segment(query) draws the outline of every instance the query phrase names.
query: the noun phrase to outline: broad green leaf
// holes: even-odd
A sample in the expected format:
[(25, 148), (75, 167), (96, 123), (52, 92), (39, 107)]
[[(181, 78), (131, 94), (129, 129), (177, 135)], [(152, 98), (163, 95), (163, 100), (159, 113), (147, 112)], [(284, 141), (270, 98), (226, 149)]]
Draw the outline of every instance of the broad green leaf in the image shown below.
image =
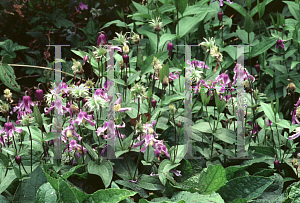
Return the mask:
[(282, 1), (288, 5), (289, 10), (295, 19), (299, 21), (300, 20), (300, 16), (299, 3), (298, 4), (294, 2), (288, 1)]
[(148, 14), (148, 8), (147, 7), (140, 4), (136, 2), (132, 1), (132, 3), (138, 11), (140, 13), (144, 14)]
[[(177, 151), (175, 161), (174, 163), (176, 164), (182, 162), (180, 161), (184, 158), (185, 154), (185, 145), (178, 145), (178, 151), (176, 146), (176, 148), (175, 148)], [(174, 146), (169, 150), (171, 151), (170, 154), (170, 159), (173, 163), (174, 159)]]
[(140, 178), (137, 183), (137, 185), (143, 188), (143, 189), (150, 190), (163, 190), (165, 188), (161, 183), (158, 177), (156, 176), (152, 176), (143, 174)]
[(114, 20), (112, 21), (111, 21), (105, 24), (101, 29), (102, 31), (105, 27), (106, 28), (113, 24), (116, 24), (117, 27), (126, 27), (126, 26), (125, 22), (123, 22), (119, 20)]
[(49, 182), (47, 182), (40, 186), (38, 190), (36, 195), (36, 199), (35, 203), (52, 203), (57, 201), (57, 197), (56, 193), (54, 189)]
[(130, 182), (128, 181), (120, 180), (116, 180), (115, 182), (128, 188), (129, 188), (134, 191), (138, 193), (141, 197), (146, 198), (149, 196), (144, 189), (143, 189), (135, 183)]
[(71, 170), (70, 168), (68, 172), (62, 174), (61, 177), (65, 180), (69, 178), (75, 171), (75, 170), (84, 166), (86, 165), (76, 165), (78, 166), (72, 167)]
[(48, 134), (47, 132), (46, 139), (45, 137), (44, 141), (49, 141), (57, 138), (56, 133), (54, 132), (49, 132)]
[(216, 129), (218, 130), (214, 133), (213, 134), (214, 136), (223, 141), (230, 144), (234, 144), (236, 141), (236, 132), (233, 131), (229, 129), (223, 128), (219, 129)]
[(271, 37), (264, 39), (264, 40), (256, 45), (255, 44), (251, 50), (251, 56), (253, 57), (259, 55), (263, 53), (269, 49), (273, 46), (275, 45), (276, 41), (276, 39), (272, 37)]
[(90, 174), (94, 174), (100, 176), (106, 188), (110, 185), (112, 178), (113, 174), (113, 170), (110, 161), (104, 160), (100, 163), (100, 165), (97, 164), (92, 161), (89, 162), (88, 167), (88, 171)]
[[(188, 33), (195, 27), (206, 17), (207, 13), (207, 11), (202, 13), (195, 15), (197, 16), (191, 17), (183, 17), (179, 22), (176, 27), (176, 35), (179, 35), (180, 37), (181, 38), (185, 36)], [(178, 28), (177, 28), (179, 25), (179, 33), (177, 33)]]
[(47, 179), (40, 165), (29, 175), (30, 178), (25, 180), (20, 183), (14, 196), (13, 202), (18, 203), (30, 202), (34, 202), (36, 198), (36, 194), (40, 186), (47, 182)]
[(114, 79), (114, 82), (121, 85), (125, 86), (126, 85), (124, 80), (120, 79)]
[(35, 119), (39, 125), (41, 127), (43, 124), (43, 120), (40, 112), (37, 106), (36, 105), (35, 103), (34, 106), (34, 115)]
[(137, 72), (129, 77), (128, 80), (128, 84), (126, 85), (131, 85), (132, 83), (136, 81), (136, 80), (140, 74), (140, 71)]
[(84, 143), (83, 144), (84, 146), (87, 150), (90, 156), (95, 160), (99, 159), (98, 158), (98, 155), (97, 154), (88, 144)]
[[(7, 174), (4, 178), (4, 179), (1, 180), (0, 189), (0, 193), (4, 192), (11, 184), (13, 181), (17, 179), (17, 177), (13, 170), (9, 170)], [(4, 170), (3, 168), (2, 170)]]
[(9, 201), (4, 197), (6, 196), (0, 195), (0, 202), (3, 203), (9, 203)]
[(226, 173), (226, 177), (227, 181), (228, 181), (234, 178), (234, 173), (237, 171), (241, 170), (245, 170), (248, 166), (248, 165), (246, 166), (241, 166), (243, 167), (239, 166), (230, 166), (225, 168)]
[(188, 0), (176, 0), (176, 2), (178, 6), (178, 10), (182, 15), (186, 9), (188, 2)]
[(71, 186), (66, 183), (63, 179), (59, 178), (58, 182), (59, 184), (59, 200), (63, 202), (78, 203), (79, 203), (79, 202), (76, 197), (72, 190), (71, 191)]
[(11, 89), (20, 93), (21, 92), (20, 85), (18, 85), (18, 84), (15, 79), (16, 79), (16, 76), (12, 67), (5, 63), (1, 63), (3, 64), (0, 64), (0, 82), (1, 80), (4, 84), (6, 86), (10, 89)]
[(41, 131), (38, 127), (34, 126), (30, 126), (29, 128), (30, 128), (31, 135), (33, 140), (37, 140), (35, 141), (41, 142), (42, 140), (42, 136), (43, 136)]
[[(118, 176), (124, 180), (132, 180), (131, 177), (132, 179), (131, 175), (133, 175), (135, 171), (136, 165), (132, 159), (125, 156), (124, 159), (116, 160), (111, 161), (116, 164), (114, 166), (113, 168)], [(137, 170), (136, 175), (138, 174), (138, 170), (137, 168), (136, 172)], [(128, 171), (128, 167), (129, 166), (130, 172)], [(127, 164), (128, 162), (128, 166), (127, 166)], [(125, 158), (126, 160), (124, 160)], [(127, 160), (127, 162), (126, 161)]]
[(166, 159), (165, 158), (159, 166), (158, 170), (159, 178), (162, 184), (165, 185), (167, 181), (168, 180), (166, 179), (171, 177), (171, 173), (169, 171), (174, 168), (178, 166), (179, 165), (181, 164), (172, 164), (172, 162), (170, 160)]
[(273, 147), (256, 146), (251, 146), (250, 145), (249, 150), (255, 150), (256, 153), (259, 153), (267, 156), (274, 157), (274, 156), (276, 153)]
[(223, 186), (217, 191), (227, 203), (239, 198), (250, 200), (259, 197), (264, 191), (268, 186), (272, 184), (273, 180), (270, 178), (259, 176), (242, 176), (244, 177), (239, 177), (231, 180), (227, 182), (225, 186)]
[(91, 196), (94, 201), (94, 202), (101, 203), (117, 203), (129, 197), (133, 196), (138, 193), (129, 190), (121, 189), (111, 188), (109, 189), (103, 190), (99, 190), (91, 195)]
[(266, 116), (274, 123), (275, 123), (275, 119), (273, 111), (270, 105), (268, 104), (266, 104), (262, 102), (260, 103), (263, 110)]
[(192, 126), (192, 128), (201, 132), (206, 133), (212, 133), (212, 130), (209, 123), (207, 122), (200, 122)]
[(231, 4), (227, 2), (225, 0), (224, 3), (225, 4), (234, 9), (235, 9), (235, 11), (240, 13), (242, 16), (246, 17), (247, 11), (242, 7), (244, 6), (239, 5), (241, 4), (235, 3), (234, 2)]
[(182, 100), (180, 99), (185, 99), (185, 96), (183, 95), (178, 95), (174, 94), (174, 95), (167, 96), (163, 102), (162, 105), (163, 106), (167, 105), (175, 101)]
[(248, 11), (246, 17), (245, 16), (244, 28), (247, 33), (251, 33), (253, 31), (254, 27), (254, 22), (251, 16), (250, 15), (250, 11)]
[(209, 165), (207, 169), (207, 171), (203, 171), (201, 174), (199, 183), (200, 185), (204, 185), (201, 189), (207, 194), (209, 194), (214, 191), (216, 191), (224, 185), (226, 184), (226, 172), (222, 165)]
[(300, 63), (299, 61), (292, 61), (291, 68), (291, 70), (298, 64)]

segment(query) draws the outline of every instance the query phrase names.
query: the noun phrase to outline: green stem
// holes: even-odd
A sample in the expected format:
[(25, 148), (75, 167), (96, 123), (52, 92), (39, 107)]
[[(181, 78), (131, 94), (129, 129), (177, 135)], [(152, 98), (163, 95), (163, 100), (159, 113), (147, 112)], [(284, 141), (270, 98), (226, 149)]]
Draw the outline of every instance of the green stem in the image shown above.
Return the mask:
[(27, 126), (29, 131), (30, 138), (31, 144), (31, 154), (30, 152), (31, 156), (31, 173), (32, 171), (32, 139), (31, 132), (29, 126)]

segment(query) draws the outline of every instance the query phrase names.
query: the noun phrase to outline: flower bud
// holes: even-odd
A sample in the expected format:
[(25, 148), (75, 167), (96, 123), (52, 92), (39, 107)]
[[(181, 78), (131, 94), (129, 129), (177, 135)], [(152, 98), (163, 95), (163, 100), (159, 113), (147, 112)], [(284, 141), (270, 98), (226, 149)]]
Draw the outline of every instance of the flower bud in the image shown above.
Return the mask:
[(221, 12), (219, 12), (218, 15), (218, 19), (221, 23), (223, 17), (223, 13)]
[(155, 109), (157, 102), (157, 101), (153, 99), (152, 102), (152, 107)]
[(79, 86), (81, 81), (78, 81), (76, 84), (76, 86)]
[(182, 125), (180, 121), (178, 122), (178, 126), (180, 129)]
[(36, 97), (40, 102), (43, 98), (43, 90), (42, 89), (38, 89), (37, 91), (36, 89)]
[(293, 82), (290, 82), (286, 88), (288, 91), (294, 93), (296, 89), (296, 87)]
[(71, 108), (73, 114), (79, 113), (79, 108), (73, 104), (69, 107)]
[(101, 45), (105, 45), (106, 43), (106, 39), (105, 34), (101, 34), (101, 36), (100, 34), (97, 40), (97, 44), (99, 47), (100, 43)]
[(274, 162), (274, 166), (281, 174), (280, 168), (280, 164), (278, 160), (275, 160)]
[(15, 159), (16, 162), (19, 166), (21, 163), (21, 156), (16, 156)]
[(167, 86), (168, 86), (169, 81), (167, 80), (169, 80), (167, 76), (165, 74), (162, 85), (166, 87)]
[(176, 109), (174, 105), (172, 104), (169, 105), (170, 113), (172, 115), (174, 115), (176, 111)]
[(129, 52), (129, 46), (128, 45), (124, 45), (123, 48), (123, 53), (128, 54)]
[(260, 71), (260, 64), (259, 66), (258, 62), (257, 60), (255, 67), (255, 68), (258, 74)]
[(171, 54), (173, 49), (173, 43), (168, 43), (167, 48), (167, 49), (169, 52), (169, 58), (171, 58)]
[(83, 58), (83, 63), (84, 61), (83, 65), (85, 65), (85, 63), (89, 60), (89, 56), (87, 55), (86, 54)]
[(126, 65), (128, 65), (129, 61), (129, 57), (126, 53), (126, 55), (123, 55), (123, 60)]

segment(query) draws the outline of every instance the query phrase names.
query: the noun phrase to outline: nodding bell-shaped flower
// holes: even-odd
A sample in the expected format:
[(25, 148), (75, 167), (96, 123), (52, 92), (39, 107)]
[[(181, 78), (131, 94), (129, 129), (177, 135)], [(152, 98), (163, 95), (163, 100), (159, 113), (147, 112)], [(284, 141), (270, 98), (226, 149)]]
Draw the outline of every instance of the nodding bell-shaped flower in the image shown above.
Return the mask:
[(260, 66), (257, 60), (255, 67), (255, 68), (258, 74), (260, 71)]
[(101, 43), (101, 45), (105, 45), (106, 43), (106, 37), (104, 33), (103, 33), (101, 34), (100, 34), (97, 40), (97, 45), (98, 47)]
[(283, 49), (285, 49), (285, 45), (282, 43), (287, 40), (282, 40), (278, 38), (276, 42), (275, 50), (277, 50), (280, 45)]
[(87, 55), (86, 54), (83, 58), (83, 65), (85, 65), (85, 63), (89, 60), (89, 56)]
[(220, 11), (218, 14), (218, 19), (221, 23), (223, 18), (223, 13)]
[[(280, 166), (279, 160), (276, 160), (274, 162), (274, 166), (279, 172), (281, 175)], [(275, 159), (276, 159), (276, 155), (275, 154)]]
[(157, 102), (154, 98), (152, 101), (152, 106), (154, 110), (155, 110), (155, 109)]
[(167, 48), (167, 49), (169, 52), (169, 57), (171, 60), (171, 55), (173, 48), (173, 43), (168, 43)]
[(42, 89), (38, 89), (37, 91), (36, 89), (36, 97), (41, 103), (41, 101), (43, 98), (43, 90)]
[(126, 53), (126, 55), (123, 55), (123, 60), (126, 65), (128, 65), (129, 61), (129, 57)]
[(16, 162), (19, 166), (21, 163), (21, 156), (16, 156), (15, 159)]

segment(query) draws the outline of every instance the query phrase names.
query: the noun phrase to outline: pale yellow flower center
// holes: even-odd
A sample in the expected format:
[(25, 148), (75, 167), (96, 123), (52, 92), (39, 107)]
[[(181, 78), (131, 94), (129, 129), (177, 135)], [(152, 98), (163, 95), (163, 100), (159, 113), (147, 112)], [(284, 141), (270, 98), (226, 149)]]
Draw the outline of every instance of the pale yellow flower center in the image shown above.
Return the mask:
[(115, 112), (117, 112), (121, 109), (121, 105), (119, 104), (115, 105), (114, 108)]

